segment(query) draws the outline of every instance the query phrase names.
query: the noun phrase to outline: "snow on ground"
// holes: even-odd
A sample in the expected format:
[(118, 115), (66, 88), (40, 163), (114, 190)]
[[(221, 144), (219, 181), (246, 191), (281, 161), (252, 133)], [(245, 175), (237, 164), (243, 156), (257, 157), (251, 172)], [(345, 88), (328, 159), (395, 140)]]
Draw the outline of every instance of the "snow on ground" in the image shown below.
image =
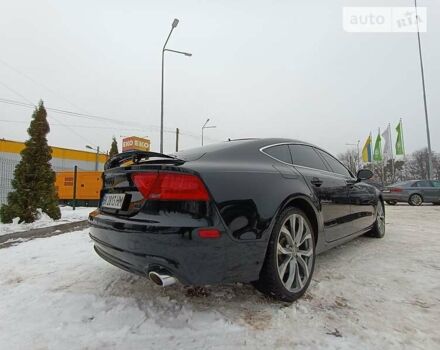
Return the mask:
[(32, 223), (24, 223), (18, 224), (19, 218), (15, 218), (12, 223), (8, 224), (4, 224), (0, 223), (0, 236), (6, 234), (25, 231), (33, 229), (52, 226), (65, 223), (79, 221), (88, 219), (88, 214), (96, 208), (86, 207), (78, 207), (74, 210), (69, 206), (60, 206), (61, 214), (61, 218), (58, 220), (54, 220), (45, 214), (40, 212), (40, 218), (36, 221)]
[(191, 296), (186, 287), (176, 285), (163, 289), (142, 278), (115, 268), (99, 258), (94, 252), (86, 230), (48, 238), (38, 239), (0, 250), (0, 349), (233, 349), (237, 348), (262, 349), (317, 349), (440, 349), (440, 207), (387, 206), (387, 233), (384, 239), (362, 237), (318, 256), (315, 274), (308, 291), (302, 299), (290, 305), (265, 298), (250, 286), (241, 284), (209, 287), (210, 296)]

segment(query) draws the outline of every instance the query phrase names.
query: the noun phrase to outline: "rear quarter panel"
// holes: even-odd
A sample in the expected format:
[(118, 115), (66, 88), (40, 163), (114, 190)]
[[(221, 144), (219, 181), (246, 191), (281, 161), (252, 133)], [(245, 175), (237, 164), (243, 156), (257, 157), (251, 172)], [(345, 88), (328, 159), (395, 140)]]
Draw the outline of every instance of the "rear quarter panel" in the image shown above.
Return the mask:
[(266, 239), (266, 232), (285, 199), (295, 192), (304, 193), (310, 192), (298, 174), (295, 178), (285, 178), (270, 164), (252, 164), (252, 170), (250, 165), (236, 163), (222, 164), (205, 164), (198, 167), (192, 164), (191, 168), (197, 170), (208, 188), (222, 217), (234, 238), (238, 240), (261, 239)]
[(198, 172), (210, 191), (217, 208), (231, 238), (238, 243), (230, 253), (231, 257), (241, 253), (243, 258), (252, 259), (257, 264), (261, 264), (265, 257), (268, 241), (277, 216), (290, 200), (300, 197), (305, 197), (316, 209), (317, 201), (314, 201), (312, 193), (300, 174), (291, 166), (286, 166), (261, 154), (258, 158), (251, 162), (241, 161), (222, 161), (210, 162), (204, 161), (188, 162), (187, 166)]

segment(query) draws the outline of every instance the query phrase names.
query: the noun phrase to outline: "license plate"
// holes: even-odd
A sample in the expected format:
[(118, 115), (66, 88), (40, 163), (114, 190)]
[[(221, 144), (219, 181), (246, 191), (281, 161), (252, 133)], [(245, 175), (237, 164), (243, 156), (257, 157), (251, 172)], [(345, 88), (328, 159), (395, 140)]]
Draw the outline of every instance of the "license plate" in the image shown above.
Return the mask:
[(381, 192), (386, 193), (390, 193), (390, 190), (384, 190)]
[(105, 194), (101, 205), (103, 207), (114, 209), (121, 209), (125, 198), (125, 194)]

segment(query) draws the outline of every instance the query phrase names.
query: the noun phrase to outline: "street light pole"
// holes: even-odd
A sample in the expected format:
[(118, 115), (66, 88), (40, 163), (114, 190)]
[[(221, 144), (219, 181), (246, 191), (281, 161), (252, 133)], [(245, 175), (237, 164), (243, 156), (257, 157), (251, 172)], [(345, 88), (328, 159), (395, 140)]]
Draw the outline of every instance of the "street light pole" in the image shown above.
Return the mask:
[(178, 19), (174, 19), (172, 23), (172, 27), (168, 35), (163, 47), (162, 52), (162, 56), (161, 79), (161, 112), (160, 135), (160, 153), (163, 153), (163, 130), (164, 100), (164, 56), (166, 51), (182, 54), (186, 56), (192, 56), (192, 54), (190, 53), (174, 50), (166, 49), (166, 46), (174, 29), (178, 26), (179, 21)]
[(178, 152), (179, 148), (179, 128), (176, 128), (176, 140), (175, 151)]
[(346, 145), (351, 146), (356, 146), (357, 148), (357, 155), (356, 159), (357, 163), (356, 170), (359, 170), (360, 166), (360, 139), (359, 141), (358, 139), (356, 144), (352, 143), (346, 143)]
[(216, 126), (207, 126), (207, 125), (210, 120), (209, 118), (208, 118), (202, 127), (202, 140), (201, 140), (202, 142), (201, 143), (203, 147), (204, 143), (204, 129), (211, 128), (216, 128)]
[(414, 0), (414, 4), (416, 13), (416, 18), (417, 32), (418, 44), (420, 64), (422, 81), (423, 95), (424, 106), (425, 118), (427, 138), (428, 154), (428, 179), (432, 179), (432, 155), (430, 135), (428, 115), (427, 104), (425, 84), (424, 71), (421, 44), (419, 28), (419, 20), (417, 10), (417, 0)]
[(99, 156), (100, 148), (101, 147), (97, 146), (96, 153), (96, 158), (95, 167), (95, 171), (98, 171), (98, 166)]
[(98, 171), (99, 160), (100, 148), (98, 145), (96, 149), (89, 145), (84, 146), (88, 149), (95, 150), (96, 150), (95, 163), (95, 171)]

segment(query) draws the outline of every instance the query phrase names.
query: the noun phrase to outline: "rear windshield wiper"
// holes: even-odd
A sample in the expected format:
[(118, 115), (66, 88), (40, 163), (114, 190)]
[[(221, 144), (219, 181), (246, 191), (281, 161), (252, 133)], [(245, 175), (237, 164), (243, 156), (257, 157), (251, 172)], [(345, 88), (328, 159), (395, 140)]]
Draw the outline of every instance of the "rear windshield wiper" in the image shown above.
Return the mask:
[(106, 162), (104, 166), (104, 170), (106, 170), (120, 166), (123, 163), (127, 161), (131, 161), (135, 164), (138, 164), (143, 161), (147, 161), (151, 158), (156, 158), (157, 161), (161, 163), (166, 163), (183, 164), (185, 161), (172, 156), (166, 155), (161, 153), (146, 151), (139, 151), (135, 150), (133, 151), (129, 151), (117, 154)]

